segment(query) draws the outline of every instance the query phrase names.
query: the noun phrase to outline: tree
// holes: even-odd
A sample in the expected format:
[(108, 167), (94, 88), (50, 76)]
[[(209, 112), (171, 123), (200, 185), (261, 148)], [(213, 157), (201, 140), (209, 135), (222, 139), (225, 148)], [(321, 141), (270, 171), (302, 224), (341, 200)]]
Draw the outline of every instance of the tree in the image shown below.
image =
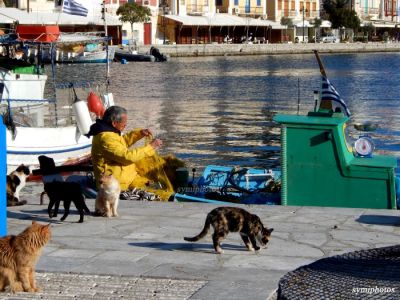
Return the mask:
[(320, 35), (320, 27), (322, 24), (322, 20), (320, 18), (316, 17), (314, 20), (315, 36), (315, 43), (317, 40), (317, 30), (318, 32), (318, 38)]
[(150, 20), (151, 12), (149, 8), (138, 5), (135, 3), (125, 3), (125, 4), (121, 6), (118, 8), (116, 13), (120, 16), (119, 19), (123, 22), (129, 22), (131, 26), (132, 37), (132, 41), (134, 41), (133, 28), (133, 24), (136, 23), (142, 23), (147, 22)]
[(354, 29), (355, 30), (359, 28), (360, 24), (360, 20), (357, 15), (355, 11), (348, 9), (348, 0), (324, 0), (323, 4), (326, 12), (329, 16), (329, 20), (332, 24), (332, 28), (342, 28), (342, 27)]
[(291, 18), (286, 17), (282, 17), (280, 23), (281, 25), (286, 26), (285, 31), (285, 39), (287, 35), (287, 30), (288, 28), (292, 28), (293, 26), (293, 22)]
[(371, 23), (373, 22), (369, 22), (365, 24), (362, 28), (362, 30), (363, 34), (367, 36), (367, 40), (371, 40), (372, 38), (372, 36), (375, 31), (375, 26)]

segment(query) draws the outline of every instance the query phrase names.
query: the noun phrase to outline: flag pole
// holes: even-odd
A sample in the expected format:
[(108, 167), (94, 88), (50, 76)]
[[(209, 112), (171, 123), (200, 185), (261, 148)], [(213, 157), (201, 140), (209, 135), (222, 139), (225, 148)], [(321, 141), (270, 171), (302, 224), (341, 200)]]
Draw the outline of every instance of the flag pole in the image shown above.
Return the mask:
[[(327, 78), (326, 72), (323, 64), (321, 60), (319, 55), (318, 50), (313, 50), (314, 53), (318, 62), (321, 74), (323, 77)], [(332, 110), (333, 108), (333, 106), (332, 101), (328, 100), (321, 100), (320, 98), (320, 104), (319, 109), (323, 109)]]
[(325, 69), (319, 56), (318, 50), (313, 50), (314, 53), (318, 62), (320, 70), (322, 76), (327, 77), (325, 70)]

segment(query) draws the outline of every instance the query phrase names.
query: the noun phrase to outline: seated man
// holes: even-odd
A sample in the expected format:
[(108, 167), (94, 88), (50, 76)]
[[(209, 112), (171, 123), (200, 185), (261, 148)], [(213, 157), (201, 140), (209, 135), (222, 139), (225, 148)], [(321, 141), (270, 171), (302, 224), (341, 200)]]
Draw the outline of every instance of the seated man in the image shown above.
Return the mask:
[(87, 137), (93, 136), (92, 148), (91, 152), (92, 156), (93, 169), (97, 188), (99, 188), (99, 179), (101, 174), (106, 172), (111, 174), (120, 182), (121, 191), (138, 188), (145, 188), (149, 180), (139, 175), (136, 168), (135, 163), (145, 158), (156, 155), (156, 150), (160, 148), (162, 144), (161, 140), (155, 139), (145, 146), (132, 149), (128, 149), (142, 138), (153, 135), (149, 129), (135, 129), (125, 134), (121, 134), (127, 124), (127, 113), (126, 109), (118, 106), (112, 106), (106, 110), (102, 119), (97, 119), (95, 124), (92, 125)]

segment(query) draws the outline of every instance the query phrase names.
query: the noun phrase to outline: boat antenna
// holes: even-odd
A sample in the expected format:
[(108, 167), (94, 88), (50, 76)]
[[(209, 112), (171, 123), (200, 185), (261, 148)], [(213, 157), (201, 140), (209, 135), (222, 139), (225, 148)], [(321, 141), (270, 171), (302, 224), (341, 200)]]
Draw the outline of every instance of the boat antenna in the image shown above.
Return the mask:
[(110, 72), (109, 52), (110, 50), (108, 44), (109, 43), (108, 32), (107, 24), (106, 13), (105, 0), (103, 0), (101, 4), (101, 17), (103, 20), (104, 24), (104, 28), (106, 43), (106, 93), (108, 93), (109, 84)]
[(298, 94), (297, 109), (297, 115), (299, 115), (300, 105), (300, 78), (298, 78)]

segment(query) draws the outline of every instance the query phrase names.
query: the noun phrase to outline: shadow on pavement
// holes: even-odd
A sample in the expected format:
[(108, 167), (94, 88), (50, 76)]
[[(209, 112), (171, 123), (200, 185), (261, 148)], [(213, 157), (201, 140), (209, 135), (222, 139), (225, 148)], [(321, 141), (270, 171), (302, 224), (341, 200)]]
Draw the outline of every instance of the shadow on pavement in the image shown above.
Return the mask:
[[(153, 242), (132, 242), (128, 244), (131, 246), (139, 247), (152, 248), (160, 250), (171, 251), (178, 250), (183, 251), (198, 252), (211, 253), (215, 253), (212, 243), (206, 243), (208, 244), (202, 243), (175, 243)], [(223, 244), (222, 242), (222, 249), (224, 250), (247, 251), (246, 247), (239, 245)]]
[[(58, 219), (60, 219), (63, 215), (64, 211), (60, 209), (57, 217), (55, 218), (50, 219), (47, 214), (47, 209), (43, 209), (45, 210), (29, 211), (31, 210), (27, 211), (22, 210), (19, 212), (11, 211), (7, 211), (7, 218), (12, 219), (25, 220), (29, 220), (48, 223), (62, 224), (63, 222)], [(80, 215), (76, 212), (71, 210), (71, 211), (68, 217), (72, 215)], [(64, 222), (68, 222), (68, 219), (65, 221)]]
[(395, 216), (375, 215), (361, 215), (356, 221), (361, 223), (368, 224), (380, 225), (395, 226), (400, 226), (400, 216)]

